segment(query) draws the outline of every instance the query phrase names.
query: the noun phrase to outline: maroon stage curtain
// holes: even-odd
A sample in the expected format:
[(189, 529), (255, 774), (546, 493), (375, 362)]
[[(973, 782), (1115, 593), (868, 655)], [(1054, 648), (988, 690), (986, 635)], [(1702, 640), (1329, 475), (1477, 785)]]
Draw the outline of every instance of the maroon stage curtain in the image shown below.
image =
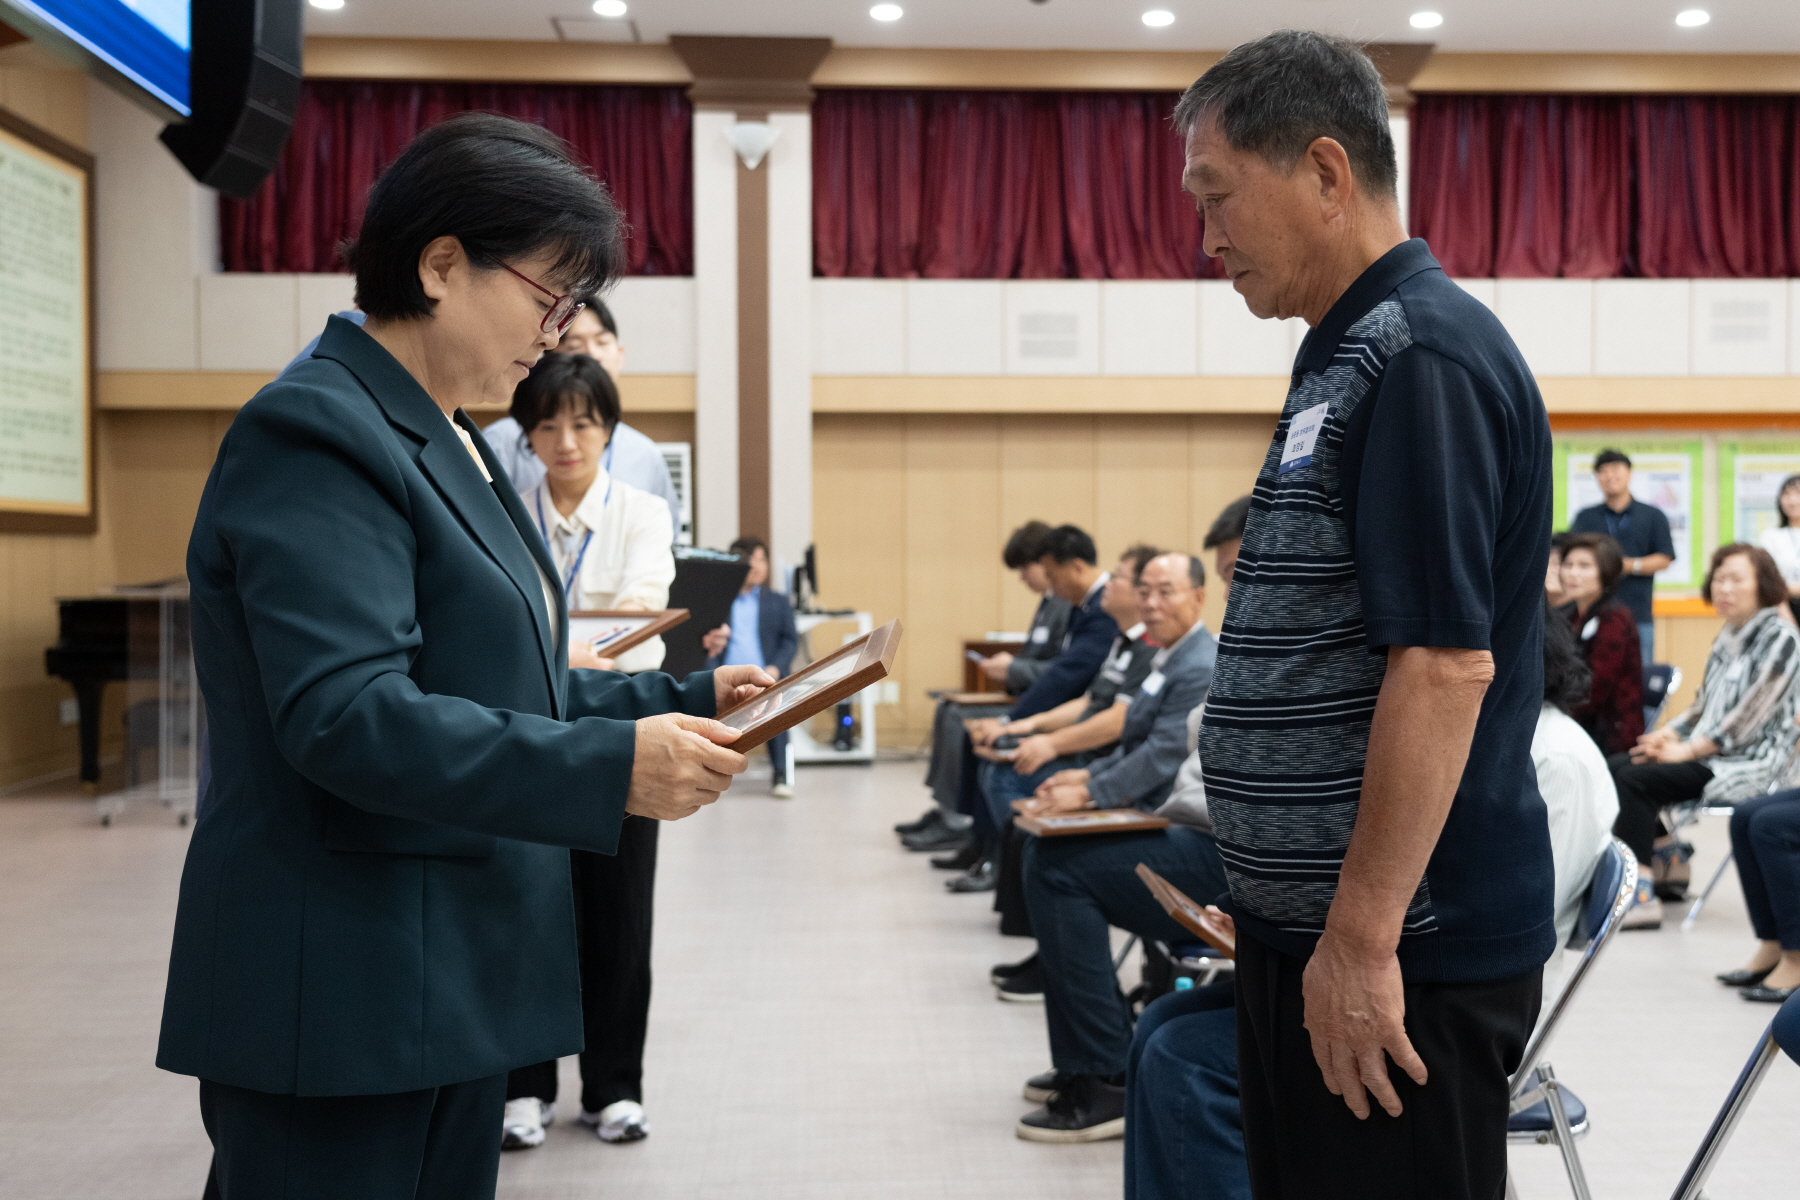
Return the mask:
[(632, 229), (626, 244), (628, 274), (692, 274), (691, 106), (681, 87), (432, 83), (328, 80), (306, 81), (295, 126), (274, 173), (249, 202), (220, 199), (221, 251), (225, 271), (313, 273), (343, 270), (336, 246), (356, 232), (369, 186), (416, 133), (452, 115), (474, 110), (495, 112), (537, 123), (566, 139), (610, 189)]
[(1418, 98), (1411, 117), (1411, 224), (1451, 274), (1468, 277), (1782, 277), (1800, 274), (1800, 98), (1753, 96), (1426, 95)]
[(1139, 93), (843, 89), (819, 91), (813, 105), (814, 271), (824, 277), (1179, 279), (1220, 276), (1216, 263), (1200, 251), (1201, 230), (1192, 199), (1180, 190), (1183, 144), (1168, 123), (1176, 93)]

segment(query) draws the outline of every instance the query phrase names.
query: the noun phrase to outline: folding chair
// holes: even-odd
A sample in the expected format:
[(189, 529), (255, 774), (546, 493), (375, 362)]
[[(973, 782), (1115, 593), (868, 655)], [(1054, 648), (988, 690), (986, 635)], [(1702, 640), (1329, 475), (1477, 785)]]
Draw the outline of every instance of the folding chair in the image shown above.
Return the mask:
[[(1702, 816), (1732, 816), (1735, 806), (1730, 803), (1713, 803), (1700, 800), (1675, 806), (1667, 819), (1672, 831), (1696, 822)], [(1724, 856), (1702, 893), (1695, 898), (1681, 924), (1684, 931), (1692, 927), (1715, 889), (1734, 860), (1734, 851), (1728, 847)], [(1794, 749), (1765, 794), (1771, 794), (1794, 787), (1793, 775), (1800, 766), (1800, 741)]]
[[(1544, 1054), (1568, 1007), (1602, 951), (1617, 932), (1622, 917), (1634, 901), (1637, 879), (1636, 858), (1622, 842), (1614, 838), (1593, 870), (1585, 902), (1567, 947), (1582, 954), (1547, 1015), (1534, 1033), (1510, 1085), (1509, 1141), (1558, 1145), (1576, 1200), (1592, 1200), (1574, 1141), (1587, 1132), (1588, 1123), (1584, 1105), (1562, 1088)], [(1507, 1185), (1508, 1200), (1517, 1200), (1510, 1176)]]
[(1703, 1200), (1703, 1187), (1741, 1117), (1762, 1081), (1779, 1050), (1800, 1064), (1800, 993), (1783, 1003), (1767, 1030), (1763, 1033), (1681, 1179), (1671, 1200)]
[(1652, 663), (1645, 669), (1641, 700), (1643, 708), (1652, 712), (1645, 728), (1653, 729), (1662, 716), (1670, 696), (1679, 689), (1683, 676), (1679, 667), (1664, 663)]

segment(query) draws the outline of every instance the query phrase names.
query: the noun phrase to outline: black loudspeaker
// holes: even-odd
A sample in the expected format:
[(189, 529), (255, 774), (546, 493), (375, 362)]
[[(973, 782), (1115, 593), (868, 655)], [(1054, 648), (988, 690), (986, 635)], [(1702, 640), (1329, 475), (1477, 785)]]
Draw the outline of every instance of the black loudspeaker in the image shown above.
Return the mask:
[(234, 198), (249, 199), (273, 169), (293, 125), (302, 87), (302, 0), (192, 0), (191, 77), (192, 115), (186, 123), (166, 127), (160, 137), (196, 180)]

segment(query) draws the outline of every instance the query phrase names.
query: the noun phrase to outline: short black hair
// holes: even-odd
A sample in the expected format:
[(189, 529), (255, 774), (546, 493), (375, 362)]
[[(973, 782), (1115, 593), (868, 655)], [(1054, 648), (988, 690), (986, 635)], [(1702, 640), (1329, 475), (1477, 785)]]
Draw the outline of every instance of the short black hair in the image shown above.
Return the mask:
[(1777, 510), (1779, 527), (1786, 527), (1790, 525), (1788, 517), (1780, 502), (1780, 497), (1790, 489), (1800, 485), (1800, 474), (1794, 474), (1784, 478), (1777, 490)]
[(1546, 599), (1543, 626), (1544, 699), (1566, 713), (1589, 702), (1592, 686), (1592, 673), (1577, 645), (1571, 623), (1566, 613), (1550, 608)]
[(1587, 550), (1594, 559), (1603, 595), (1610, 596), (1623, 573), (1624, 557), (1618, 542), (1607, 534), (1586, 532), (1569, 535), (1560, 548), (1565, 561), (1570, 552), (1577, 549)]
[(750, 559), (756, 550), (762, 550), (766, 558), (769, 557), (767, 545), (763, 539), (754, 535), (743, 535), (732, 542), (728, 548), (731, 553), (738, 555), (746, 560)]
[(1167, 552), (1144, 543), (1136, 543), (1123, 550), (1119, 556), (1121, 561), (1128, 561), (1131, 567), (1133, 584), (1148, 563)]
[(596, 316), (605, 331), (617, 339), (618, 329), (614, 315), (602, 297), (599, 289), (591, 289), (576, 294), (575, 299)]
[(1216, 118), (1229, 145), (1238, 150), (1254, 152), (1281, 170), (1290, 170), (1317, 138), (1330, 138), (1342, 145), (1357, 181), (1373, 195), (1397, 197), (1397, 166), (1386, 92), (1376, 67), (1362, 49), (1347, 39), (1310, 31), (1282, 30), (1233, 48), (1186, 90), (1174, 109), (1173, 122), (1184, 136), (1208, 118)]
[(1601, 467), (1614, 463), (1621, 463), (1629, 469), (1633, 466), (1630, 457), (1620, 450), (1610, 447), (1601, 450), (1595, 457), (1593, 463), (1593, 470), (1597, 472)]
[(550, 352), (544, 354), (528, 375), (515, 389), (509, 413), (527, 436), (542, 420), (551, 419), (565, 409), (587, 414), (600, 422), (610, 435), (620, 422), (622, 410), (618, 391), (610, 376), (598, 362), (584, 355)]
[(1223, 509), (1204, 537), (1202, 550), (1211, 550), (1228, 541), (1241, 540), (1244, 534), (1252, 497), (1245, 495), (1233, 501)]
[(370, 318), (388, 320), (429, 317), (434, 309), (418, 278), (419, 255), (434, 238), (457, 237), (473, 266), (487, 271), (549, 251), (556, 257), (542, 284), (571, 292), (600, 290), (623, 270), (624, 221), (604, 186), (578, 162), (568, 145), (542, 127), (490, 113), (462, 113), (417, 134), (372, 186), (357, 239), (341, 247), (342, 257), (356, 277), (355, 303)]
[(1032, 520), (1014, 530), (1007, 540), (1003, 553), (1003, 561), (1007, 568), (1017, 570), (1037, 561), (1043, 556), (1045, 540), (1051, 532), (1051, 526), (1040, 520)]
[(1085, 531), (1072, 524), (1064, 524), (1049, 531), (1043, 540), (1039, 550), (1038, 558), (1049, 557), (1059, 565), (1078, 560), (1094, 566), (1097, 562), (1098, 556), (1094, 541)]

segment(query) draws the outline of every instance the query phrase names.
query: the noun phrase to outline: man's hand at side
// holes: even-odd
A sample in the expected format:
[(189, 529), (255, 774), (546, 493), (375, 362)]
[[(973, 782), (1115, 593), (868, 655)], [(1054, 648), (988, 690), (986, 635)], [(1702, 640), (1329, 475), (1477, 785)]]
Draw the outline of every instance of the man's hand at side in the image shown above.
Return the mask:
[(775, 676), (762, 668), (746, 665), (718, 667), (713, 674), (715, 689), (716, 711), (721, 712), (756, 695), (776, 682)]
[(739, 732), (714, 720), (673, 712), (635, 721), (635, 752), (626, 806), (626, 812), (659, 820), (678, 820), (715, 801), (731, 782), (731, 777), (746, 770), (746, 756), (725, 747)]

